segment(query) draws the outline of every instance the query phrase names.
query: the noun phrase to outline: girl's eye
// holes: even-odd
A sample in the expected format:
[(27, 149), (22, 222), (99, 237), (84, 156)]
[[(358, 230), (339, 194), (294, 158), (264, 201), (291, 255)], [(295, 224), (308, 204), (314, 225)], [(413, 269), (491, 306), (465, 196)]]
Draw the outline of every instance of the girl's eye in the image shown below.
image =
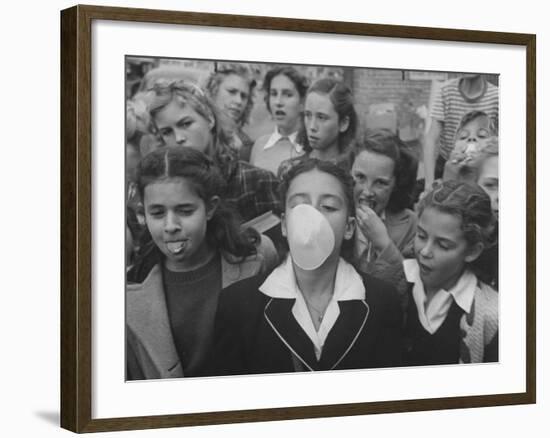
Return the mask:
[(270, 92), (270, 96), (272, 97), (276, 97), (277, 95), (277, 91), (275, 90), (271, 90)]
[(322, 205), (321, 208), (326, 211), (329, 212), (333, 212), (338, 210), (339, 209), (331, 205)]
[(458, 134), (458, 138), (462, 140), (466, 139), (469, 135), (469, 132), (466, 130), (460, 130)]
[(416, 237), (418, 238), (416, 239), (422, 240), (422, 241), (426, 239), (426, 235), (425, 234), (421, 232), (417, 232)]
[(159, 209), (156, 209), (149, 211), (149, 216), (156, 218), (162, 217), (164, 213), (164, 210)]
[(312, 118), (312, 113), (307, 111), (304, 113), (304, 117), (309, 120), (310, 119)]
[(166, 137), (170, 135), (171, 133), (171, 129), (162, 129), (161, 131), (160, 129), (160, 134), (162, 137)]
[(178, 214), (185, 216), (189, 216), (193, 214), (195, 210), (196, 209), (185, 207), (187, 208), (182, 208), (177, 210)]
[(388, 186), (390, 184), (386, 181), (380, 180), (377, 180), (375, 184), (380, 187), (383, 187), (384, 188)]
[(194, 122), (190, 120), (184, 120), (186, 121), (181, 121), (178, 123), (178, 127), (183, 128), (187, 128)]
[(288, 98), (293, 97), (293, 93), (290, 91), (285, 91), (283, 94), (283, 96)]
[(489, 131), (484, 128), (483, 128), (478, 131), (478, 137), (482, 138), (486, 138), (489, 137)]

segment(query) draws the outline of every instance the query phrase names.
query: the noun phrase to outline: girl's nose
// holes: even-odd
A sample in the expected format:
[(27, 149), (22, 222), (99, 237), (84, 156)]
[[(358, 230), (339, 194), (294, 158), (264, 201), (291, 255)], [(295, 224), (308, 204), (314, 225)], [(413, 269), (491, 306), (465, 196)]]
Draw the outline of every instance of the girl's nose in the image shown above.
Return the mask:
[(164, 231), (168, 233), (174, 233), (180, 230), (182, 228), (181, 227), (177, 218), (175, 214), (171, 212), (168, 212), (165, 217)]
[(175, 138), (176, 142), (178, 145), (182, 145), (184, 144), (186, 140), (186, 136), (183, 130), (175, 130)]
[(432, 247), (431, 243), (427, 242), (426, 242), (419, 252), (420, 254), (421, 255), (426, 258), (430, 258), (432, 255)]

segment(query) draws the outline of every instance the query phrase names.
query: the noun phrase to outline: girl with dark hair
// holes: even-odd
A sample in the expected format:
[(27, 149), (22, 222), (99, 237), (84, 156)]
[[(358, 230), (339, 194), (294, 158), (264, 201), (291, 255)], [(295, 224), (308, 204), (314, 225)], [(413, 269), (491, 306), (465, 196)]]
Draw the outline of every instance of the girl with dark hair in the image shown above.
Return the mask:
[(278, 181), (272, 173), (239, 160), (230, 139), (219, 121), (216, 108), (202, 90), (196, 85), (184, 81), (170, 82), (160, 80), (153, 85), (151, 91), (153, 95), (149, 105), (151, 128), (165, 146), (189, 147), (202, 152), (209, 156), (220, 170), (225, 181), (225, 200), (234, 206), (241, 217), (241, 221), (249, 221), (269, 211), (278, 211), (277, 189)]
[(416, 229), (417, 217), (409, 207), (412, 203), (412, 193), (415, 184), (417, 169), (417, 162), (400, 139), (388, 129), (367, 130), (361, 139), (356, 143), (351, 155), (352, 168), (351, 173), (355, 182), (354, 194), (356, 206), (357, 231), (355, 236), (354, 257), (356, 268), (395, 284), (400, 275), (400, 267), (404, 254), (412, 254), (412, 245)]
[(141, 254), (148, 264), (154, 265), (145, 269), (146, 277), (137, 283), (131, 282), (140, 276), (141, 264), (138, 260), (128, 274), (128, 284), (126, 294), (127, 376), (129, 380), (140, 379), (167, 378), (202, 375), (211, 347), (215, 313), (220, 292), (236, 281), (267, 271), (277, 263), (277, 256), (272, 243), (251, 230), (241, 231), (238, 219), (225, 204), (222, 196), (224, 183), (220, 173), (208, 157), (192, 148), (164, 147), (150, 153), (139, 164), (137, 178), (138, 187), (144, 206), (146, 225), (151, 238)]
[(252, 146), (254, 142), (250, 138), (243, 130), (243, 126), (247, 123), (253, 106), (253, 94), (256, 83), (249, 69), (243, 64), (234, 63), (225, 65), (213, 72), (208, 79), (205, 87), (210, 97), (219, 111), (219, 113), (225, 120), (224, 126), (228, 134), (232, 136), (234, 146), (239, 152), (239, 158), (244, 161), (249, 161)]
[(307, 134), (308, 143), (306, 150), (310, 157), (337, 162), (348, 159), (346, 155), (355, 137), (357, 129), (357, 116), (354, 106), (354, 101), (352, 93), (348, 86), (341, 82), (328, 78), (324, 78), (315, 82), (308, 90), (305, 101), (304, 122)]
[(408, 293), (409, 299), (405, 328), (406, 364), (413, 365), (489, 362), (498, 361), (498, 294), (489, 286), (481, 281), (477, 273), (481, 254), (494, 244), (495, 218), (492, 211), (489, 196), (476, 184), (454, 181), (445, 181), (424, 197), (419, 204), (419, 221), (414, 243), (415, 258), (403, 261), (405, 276), (409, 284)]
[(271, 171), (276, 174), (281, 162), (303, 154), (303, 147), (300, 137), (303, 126), (302, 120), (303, 104), (307, 88), (307, 79), (292, 66), (279, 66), (272, 69), (267, 72), (263, 82), (263, 88), (266, 105), (275, 123), (275, 131), (271, 134), (266, 135), (257, 139), (252, 150), (250, 161), (252, 164)]
[(256, 277), (236, 283), (221, 294), (215, 332), (215, 344), (212, 374), (245, 374), (367, 368), (400, 365), (400, 333), (401, 311), (395, 290), (391, 286), (368, 275), (361, 275), (341, 257), (344, 242), (352, 238), (355, 224), (352, 180), (347, 172), (331, 162), (314, 159), (307, 159), (299, 162), (285, 173), (281, 188), (281, 199), (285, 207), (283, 219), (283, 233), (287, 240), (290, 251), (287, 259), (266, 278)]

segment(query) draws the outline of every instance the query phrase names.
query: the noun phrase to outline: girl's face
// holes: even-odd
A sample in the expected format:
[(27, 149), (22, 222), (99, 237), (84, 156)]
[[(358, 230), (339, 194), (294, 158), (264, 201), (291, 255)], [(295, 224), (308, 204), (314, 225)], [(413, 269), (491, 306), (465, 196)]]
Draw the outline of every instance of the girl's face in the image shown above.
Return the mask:
[(486, 145), (491, 136), (489, 122), (489, 118), (486, 116), (480, 116), (470, 121), (458, 130), (455, 142), (455, 150), (461, 152), (465, 152), (474, 148), (478, 151)]
[[(329, 259), (339, 255), (342, 242), (351, 238), (353, 234), (355, 225), (353, 217), (349, 215), (349, 208), (347, 204), (346, 197), (342, 184), (335, 176), (316, 169), (297, 175), (291, 182), (288, 189), (286, 197), (285, 212), (287, 213), (294, 207), (300, 204), (304, 204), (311, 205), (324, 215), (333, 230), (335, 238), (335, 247)], [(282, 229), (284, 237), (287, 237), (286, 227), (286, 223), (283, 217)]]
[(146, 185), (144, 192), (144, 203), (146, 223), (154, 242), (166, 257), (166, 267), (173, 271), (186, 271), (202, 265), (206, 260), (209, 254), (209, 249), (205, 239), (207, 223), (214, 213), (217, 203), (217, 198), (213, 198), (207, 206), (185, 178), (173, 178)]
[(219, 87), (214, 100), (215, 105), (235, 122), (239, 122), (242, 116), (250, 95), (250, 88), (248, 82), (242, 77), (236, 74), (231, 74), (224, 77), (219, 85)]
[(157, 112), (154, 117), (154, 121), (162, 139), (165, 145), (170, 146), (179, 146), (190, 147), (204, 153), (208, 154), (208, 150), (212, 143), (212, 134), (213, 122), (211, 122), (195, 111), (189, 104), (185, 104), (173, 99), (171, 102)]
[(371, 208), (380, 216), (384, 210), (385, 210), (395, 185), (394, 169), (395, 165), (394, 161), (388, 156), (369, 151), (361, 151), (354, 161), (351, 172), (355, 182), (354, 195), (356, 205), (366, 204)]
[(338, 139), (338, 135), (346, 130), (348, 124), (347, 120), (340, 121), (337, 113), (328, 95), (315, 92), (312, 92), (307, 95), (305, 103), (304, 121), (310, 146), (315, 150), (326, 150), (337, 145)]
[(461, 229), (461, 219), (453, 215), (429, 207), (424, 210), (419, 219), (414, 244), (415, 255), (419, 265), (421, 278), (427, 292), (435, 293), (441, 289), (449, 290), (454, 286), (462, 274), (467, 262), (472, 262), (478, 257), (483, 248), (478, 245), (472, 248), (467, 242)]
[(487, 158), (481, 164), (478, 183), (485, 191), (491, 199), (491, 204), (493, 212), (498, 216), (499, 208), (499, 167), (498, 156), (494, 155)]
[(298, 91), (294, 83), (285, 75), (280, 74), (274, 77), (271, 82), (269, 92), (269, 104), (272, 115), (277, 125), (284, 133), (289, 134), (298, 130), (301, 114), (303, 107), (302, 102)]

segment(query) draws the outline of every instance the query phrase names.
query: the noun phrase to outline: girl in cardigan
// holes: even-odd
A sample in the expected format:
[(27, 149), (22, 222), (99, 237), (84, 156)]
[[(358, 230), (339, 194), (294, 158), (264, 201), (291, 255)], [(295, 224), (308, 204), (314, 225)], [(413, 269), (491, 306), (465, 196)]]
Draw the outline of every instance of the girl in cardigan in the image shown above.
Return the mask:
[(281, 188), (281, 200), (285, 208), (283, 220), (283, 233), (288, 242), (290, 253), (284, 262), (265, 279), (256, 277), (239, 282), (222, 293), (216, 321), (214, 374), (246, 374), (384, 367), (400, 365), (401, 340), (400, 336), (401, 312), (395, 290), (389, 285), (368, 275), (361, 275), (341, 256), (354, 233), (353, 181), (345, 170), (328, 161), (307, 159), (299, 162), (285, 173)]
[(495, 221), (489, 197), (478, 185), (453, 180), (442, 183), (421, 200), (419, 206), (419, 219), (414, 245), (415, 258), (403, 261), (405, 277), (410, 284), (405, 329), (405, 360), (408, 365), (418, 365), (485, 362), (498, 361), (498, 295), (493, 289), (481, 281), (476, 274), (476, 264), (481, 254), (495, 242), (490, 241), (494, 233)]
[[(169, 378), (202, 375), (211, 347), (214, 322), (220, 292), (234, 282), (265, 272), (276, 264), (277, 260), (273, 244), (252, 231), (241, 231), (238, 221), (232, 210), (226, 207), (222, 198), (224, 184), (219, 172), (208, 157), (192, 148), (166, 147), (152, 152), (143, 159), (138, 168), (138, 189), (143, 200), (147, 228), (151, 238), (143, 253), (149, 263), (154, 260), (154, 265), (144, 280), (128, 285), (126, 293), (127, 361), (127, 379)], [(135, 277), (135, 270), (139, 270), (139, 260), (127, 276), (130, 284)]]

